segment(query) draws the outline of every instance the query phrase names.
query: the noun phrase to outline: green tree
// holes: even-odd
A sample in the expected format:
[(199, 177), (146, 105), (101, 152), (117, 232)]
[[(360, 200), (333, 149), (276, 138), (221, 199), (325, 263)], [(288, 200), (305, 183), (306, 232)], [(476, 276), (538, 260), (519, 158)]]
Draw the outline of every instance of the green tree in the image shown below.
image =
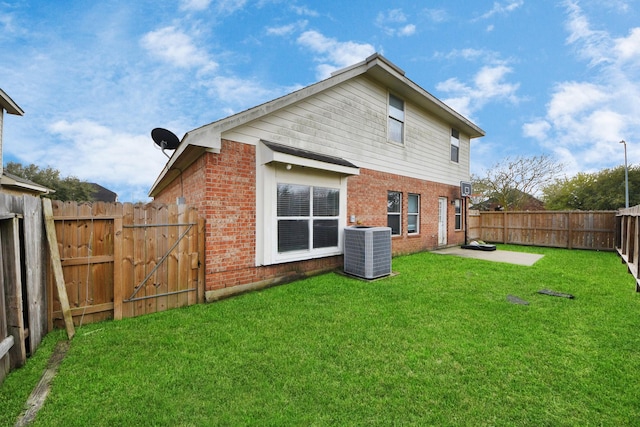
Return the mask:
[(91, 184), (72, 176), (61, 178), (59, 170), (49, 167), (41, 168), (33, 163), (27, 166), (14, 162), (8, 162), (4, 169), (9, 173), (28, 180), (54, 190), (56, 192), (51, 196), (58, 200), (67, 201), (92, 201), (95, 190)]
[[(614, 168), (592, 173), (580, 173), (571, 178), (562, 178), (543, 188), (544, 201), (547, 209), (556, 210), (615, 210), (625, 206), (625, 188), (624, 165)], [(628, 172), (630, 205), (632, 206), (640, 204), (640, 195), (636, 189), (640, 189), (640, 166), (630, 166)]]
[(481, 194), (483, 199), (492, 199), (506, 210), (520, 210), (529, 199), (538, 193), (546, 186), (550, 184), (563, 169), (563, 165), (557, 162), (547, 155), (543, 154), (539, 156), (527, 157), (520, 156), (516, 157), (508, 157), (498, 162), (488, 169), (485, 176), (472, 176), (474, 193)]

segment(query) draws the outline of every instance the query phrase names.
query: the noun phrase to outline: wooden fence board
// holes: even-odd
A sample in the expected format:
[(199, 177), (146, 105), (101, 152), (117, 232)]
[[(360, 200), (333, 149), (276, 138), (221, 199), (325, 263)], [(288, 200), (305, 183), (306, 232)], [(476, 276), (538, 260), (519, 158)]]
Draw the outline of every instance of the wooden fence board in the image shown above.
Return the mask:
[(47, 332), (46, 287), (45, 251), (42, 244), (44, 240), (42, 208), (40, 199), (35, 197), (23, 196), (23, 248), (24, 254), (26, 295), (24, 295), (27, 311), (29, 335), (29, 353), (35, 351)]
[(60, 255), (53, 216), (52, 205), (50, 199), (43, 199), (43, 213), (45, 221), (45, 227), (47, 239), (49, 247), (50, 259), (57, 292), (58, 298), (63, 316), (68, 338), (70, 341), (76, 333), (71, 315), (69, 302), (64, 279), (63, 271), (60, 260)]
[(13, 336), (14, 343), (9, 352), (10, 370), (25, 364), (27, 351), (25, 340), (28, 333), (25, 329), (23, 307), (22, 280), (20, 268), (22, 262), (21, 258), (19, 228), (19, 217), (15, 214), (12, 218), (0, 221), (0, 233), (2, 234), (1, 251), (3, 258), (3, 281), (5, 285), (4, 294), (6, 327), (9, 335)]

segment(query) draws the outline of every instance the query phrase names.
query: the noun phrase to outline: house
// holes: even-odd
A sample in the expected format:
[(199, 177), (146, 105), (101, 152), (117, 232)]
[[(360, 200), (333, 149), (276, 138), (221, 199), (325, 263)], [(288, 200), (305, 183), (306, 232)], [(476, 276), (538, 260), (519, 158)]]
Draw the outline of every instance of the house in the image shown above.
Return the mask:
[(464, 243), (464, 220), (459, 182), (470, 180), (470, 139), (484, 136), (484, 131), (409, 79), (401, 69), (379, 54), (374, 54), (362, 62), (335, 72), (329, 78), (263, 104), (187, 132), (148, 193), (158, 202), (182, 201), (195, 205), (206, 219), (206, 296), (209, 300), (341, 266), (344, 227), (356, 225), (392, 227), (392, 249), (394, 256)]
[[(507, 205), (507, 210), (528, 211), (538, 211), (545, 210), (544, 202), (537, 198), (527, 193), (525, 193), (519, 190), (513, 189), (507, 193), (509, 203)], [(471, 210), (488, 211), (503, 211), (506, 209), (494, 195), (478, 203), (473, 204), (470, 208)], [(480, 196), (475, 198), (478, 199), (482, 197)]]
[(118, 201), (118, 197), (116, 193), (96, 183), (89, 183), (93, 189), (93, 201), (100, 201), (105, 202), (114, 203)]
[(0, 192), (16, 195), (24, 194), (36, 196), (52, 193), (53, 190), (23, 178), (5, 172), (3, 166), (3, 153), (2, 149), (3, 143), (3, 131), (4, 113), (7, 112), (9, 114), (23, 116), (25, 112), (0, 88)]

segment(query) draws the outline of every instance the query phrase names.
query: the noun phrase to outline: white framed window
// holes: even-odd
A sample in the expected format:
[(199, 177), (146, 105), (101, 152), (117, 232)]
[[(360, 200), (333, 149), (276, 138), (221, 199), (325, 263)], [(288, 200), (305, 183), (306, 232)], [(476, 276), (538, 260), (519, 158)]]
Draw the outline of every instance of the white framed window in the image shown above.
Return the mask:
[(420, 230), (419, 231), (420, 217), (420, 196), (417, 194), (409, 194), (408, 197), (407, 229), (407, 234), (418, 234)]
[(279, 254), (302, 251), (311, 252), (317, 249), (338, 248), (340, 189), (317, 187), (297, 184), (283, 183), (277, 183), (277, 249)]
[(387, 213), (388, 217), (387, 222), (387, 226), (391, 228), (391, 235), (401, 235), (402, 229), (401, 212), (402, 214), (402, 193), (395, 191), (388, 191), (387, 206)]
[(270, 265), (333, 256), (342, 254), (342, 238), (343, 230), (347, 225), (345, 212), (347, 204), (347, 175), (327, 170), (320, 170), (275, 162), (258, 168), (262, 180), (261, 189), (256, 196), (257, 227), (256, 232), (256, 265)]
[(451, 143), (450, 141), (451, 148), (451, 161), (458, 163), (459, 161), (459, 154), (460, 146), (459, 135), (459, 131), (455, 129), (451, 129)]
[(405, 119), (404, 104), (403, 100), (389, 93), (388, 118), (388, 137), (390, 141), (403, 144), (404, 140), (404, 125)]
[(455, 230), (462, 230), (462, 206), (461, 199), (456, 199), (454, 200), (455, 212)]

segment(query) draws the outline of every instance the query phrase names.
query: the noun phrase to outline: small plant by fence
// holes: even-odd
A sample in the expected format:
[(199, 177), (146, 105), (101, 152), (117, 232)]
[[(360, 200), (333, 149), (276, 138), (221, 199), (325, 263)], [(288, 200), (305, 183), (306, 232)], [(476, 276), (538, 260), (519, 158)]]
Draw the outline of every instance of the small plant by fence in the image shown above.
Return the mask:
[(469, 238), (483, 240), (488, 242), (574, 249), (580, 249), (614, 251), (616, 236), (616, 211), (511, 211), (489, 212), (470, 211), (469, 218)]

